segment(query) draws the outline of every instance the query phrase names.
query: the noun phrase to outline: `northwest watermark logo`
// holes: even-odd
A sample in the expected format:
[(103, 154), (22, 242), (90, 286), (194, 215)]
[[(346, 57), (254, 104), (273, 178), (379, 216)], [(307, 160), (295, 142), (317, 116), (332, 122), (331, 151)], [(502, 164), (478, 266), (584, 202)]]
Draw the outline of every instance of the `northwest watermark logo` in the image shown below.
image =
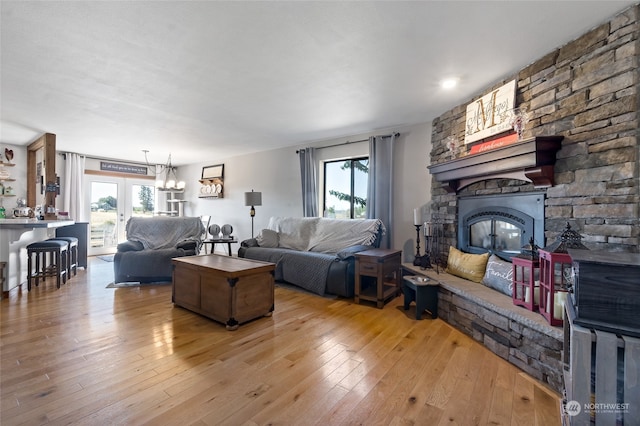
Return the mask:
[(575, 416), (581, 413), (582, 411), (594, 413), (629, 413), (630, 403), (588, 403), (582, 404), (574, 400), (565, 402), (564, 407), (565, 412), (570, 416)]
[(565, 412), (570, 416), (574, 416), (578, 415), (581, 411), (581, 405), (578, 401), (572, 400), (565, 403)]

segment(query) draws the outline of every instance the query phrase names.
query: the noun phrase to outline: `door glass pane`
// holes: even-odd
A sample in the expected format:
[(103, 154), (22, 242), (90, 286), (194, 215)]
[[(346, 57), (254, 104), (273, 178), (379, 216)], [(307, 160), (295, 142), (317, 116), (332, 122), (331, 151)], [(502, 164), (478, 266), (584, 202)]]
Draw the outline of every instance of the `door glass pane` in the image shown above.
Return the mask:
[(342, 161), (325, 163), (325, 217), (344, 219), (350, 217), (351, 171), (349, 167), (344, 167), (346, 162)]
[(155, 202), (154, 198), (155, 188), (153, 185), (142, 185), (134, 184), (132, 187), (132, 212), (130, 212), (130, 216), (141, 217), (150, 217), (154, 215), (154, 208)]
[(488, 250), (491, 249), (492, 242), (491, 239), (491, 220), (483, 220), (485, 221), (480, 221), (471, 225), (469, 230), (470, 234), (469, 238), (471, 246), (476, 247), (483, 248)]
[(519, 253), (521, 246), (521, 230), (517, 227), (507, 222), (497, 220), (495, 221), (496, 227), (496, 245), (495, 249), (499, 251), (508, 252), (512, 252)]
[(117, 226), (118, 222), (117, 211), (118, 184), (105, 182), (91, 182), (91, 194), (90, 198), (91, 202), (90, 227), (91, 231), (90, 243), (92, 248), (108, 248), (117, 246), (117, 239), (118, 231)]
[(366, 218), (366, 203), (368, 183), (368, 171), (369, 159), (363, 159), (354, 162), (354, 218)]

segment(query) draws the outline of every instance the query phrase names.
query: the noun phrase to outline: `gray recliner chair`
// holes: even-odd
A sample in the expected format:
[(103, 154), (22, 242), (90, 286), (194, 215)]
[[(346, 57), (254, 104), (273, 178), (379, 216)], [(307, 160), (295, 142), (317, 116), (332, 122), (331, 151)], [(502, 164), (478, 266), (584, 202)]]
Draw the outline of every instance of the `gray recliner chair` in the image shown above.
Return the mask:
[(123, 282), (151, 282), (172, 281), (172, 258), (198, 254), (202, 240), (201, 239), (204, 232), (204, 227), (199, 217), (154, 217), (150, 218), (132, 217), (126, 224), (127, 241), (117, 245), (117, 252), (114, 257), (114, 278), (116, 283)]

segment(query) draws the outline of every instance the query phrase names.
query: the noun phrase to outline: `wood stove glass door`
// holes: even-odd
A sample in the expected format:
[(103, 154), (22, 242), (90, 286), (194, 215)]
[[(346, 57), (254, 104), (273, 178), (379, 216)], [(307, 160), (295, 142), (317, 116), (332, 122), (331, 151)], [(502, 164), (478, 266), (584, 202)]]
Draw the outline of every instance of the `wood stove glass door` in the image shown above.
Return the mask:
[(468, 216), (463, 222), (461, 246), (463, 251), (474, 253), (481, 253), (490, 252), (508, 260), (513, 256), (519, 254), (522, 248), (533, 233), (533, 220), (522, 214), (515, 216), (513, 210), (507, 212), (502, 209), (496, 208), (492, 211), (476, 212)]
[(520, 252), (522, 236), (522, 230), (510, 223), (499, 220), (492, 219), (490, 220), (483, 220), (471, 225), (470, 230), (470, 244), (474, 247), (480, 247), (492, 252), (506, 252), (516, 254)]

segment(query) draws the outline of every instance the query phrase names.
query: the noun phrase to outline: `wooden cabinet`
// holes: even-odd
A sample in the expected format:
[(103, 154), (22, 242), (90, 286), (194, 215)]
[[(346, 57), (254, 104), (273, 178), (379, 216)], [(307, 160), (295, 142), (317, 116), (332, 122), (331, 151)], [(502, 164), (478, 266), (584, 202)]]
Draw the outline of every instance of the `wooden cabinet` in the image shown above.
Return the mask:
[(401, 267), (401, 251), (390, 249), (374, 249), (365, 251), (356, 254), (355, 277), (355, 302), (358, 303), (362, 300), (375, 302), (378, 308), (382, 308), (386, 301), (398, 295), (401, 287), (402, 276)]
[(620, 332), (610, 332), (592, 328), (583, 327), (577, 323), (573, 305), (568, 298), (565, 305), (563, 361), (564, 367), (564, 381), (567, 404), (564, 408), (563, 423), (570, 426), (595, 425), (635, 424), (640, 417), (640, 388), (638, 384), (640, 377), (638, 369), (638, 353), (640, 353), (640, 339)]
[(574, 276), (573, 290), (570, 299), (576, 313), (575, 322), (584, 327), (598, 329), (615, 333), (628, 335), (640, 338), (640, 253), (601, 252), (588, 250), (568, 249), (572, 260)]

